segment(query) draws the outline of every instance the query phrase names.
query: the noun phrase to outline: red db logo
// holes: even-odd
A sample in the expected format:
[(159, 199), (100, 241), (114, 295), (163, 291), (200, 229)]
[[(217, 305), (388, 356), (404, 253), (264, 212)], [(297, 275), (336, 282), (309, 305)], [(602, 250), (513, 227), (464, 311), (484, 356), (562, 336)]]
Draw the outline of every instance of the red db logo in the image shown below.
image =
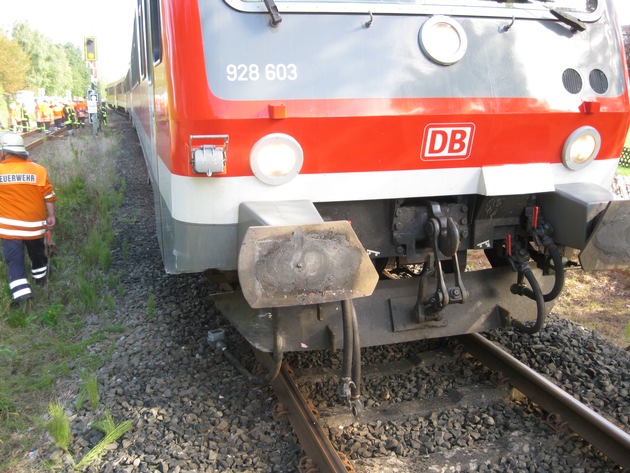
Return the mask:
[(425, 127), (421, 155), (421, 160), (463, 160), (468, 158), (471, 152), (475, 128), (475, 125), (471, 123), (459, 123), (455, 124), (430, 124)]

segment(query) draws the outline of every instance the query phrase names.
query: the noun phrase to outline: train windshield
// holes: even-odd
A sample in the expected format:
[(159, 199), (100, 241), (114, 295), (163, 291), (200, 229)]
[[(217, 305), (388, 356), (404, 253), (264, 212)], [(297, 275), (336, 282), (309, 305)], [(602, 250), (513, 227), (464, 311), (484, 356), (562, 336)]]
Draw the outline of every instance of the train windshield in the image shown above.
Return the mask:
[[(429, 2), (425, 0), (273, 0), (277, 3), (317, 3), (321, 4), (332, 3), (363, 3), (368, 4), (372, 3), (401, 4), (420, 4), (424, 5), (429, 4), (445, 4), (454, 5), (458, 4), (465, 5), (473, 3), (486, 2), (492, 2), (506, 4), (506, 5), (515, 4), (548, 3), (550, 0), (453, 0), (433, 0)], [(595, 0), (553, 0), (554, 5), (560, 7), (566, 7), (584, 10), (594, 10), (597, 3)], [(245, 3), (261, 3), (265, 0), (241, 0)]]
[[(559, 10), (575, 16), (583, 21), (596, 21), (601, 15), (605, 3), (601, 0), (556, 0), (552, 1), (544, 0), (271, 0), (271, 4), (275, 4), (281, 13), (301, 12), (324, 13), (364, 13), (368, 11), (377, 14), (438, 14), (484, 16), (488, 16), (551, 19), (550, 10)], [(264, 0), (223, 0), (237, 10), (252, 12), (263, 12), (267, 10)]]

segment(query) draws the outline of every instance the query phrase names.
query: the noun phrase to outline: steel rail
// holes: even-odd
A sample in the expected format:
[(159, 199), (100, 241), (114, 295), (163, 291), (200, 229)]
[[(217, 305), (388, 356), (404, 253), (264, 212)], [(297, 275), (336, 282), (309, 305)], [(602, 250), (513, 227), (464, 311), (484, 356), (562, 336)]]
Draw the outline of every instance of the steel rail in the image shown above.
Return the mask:
[(37, 128), (33, 128), (25, 132), (22, 132), (21, 135), (24, 139), (25, 138), (34, 134), (38, 133), (39, 130)]
[(25, 144), (25, 149), (30, 150), (40, 145), (44, 142), (45, 142), (47, 138), (60, 135), (67, 131), (65, 126), (61, 128), (43, 136), (27, 144)]
[(458, 337), (464, 348), (491, 369), (501, 372), (507, 379), (509, 383), (549, 413), (558, 414), (571, 430), (579, 435), (623, 468), (630, 469), (630, 435), (622, 430), (588, 407), (516, 359), (499, 347), (479, 334), (471, 334)]
[[(280, 402), (286, 406), (289, 412), (289, 419), (303, 449), (317, 464), (319, 471), (323, 473), (346, 473), (354, 471), (352, 467), (343, 461), (333, 446), (325, 432), (300, 392), (293, 378), (283, 362), (279, 375), (270, 383)], [(257, 360), (267, 369), (273, 369), (273, 360), (269, 354), (254, 349)]]

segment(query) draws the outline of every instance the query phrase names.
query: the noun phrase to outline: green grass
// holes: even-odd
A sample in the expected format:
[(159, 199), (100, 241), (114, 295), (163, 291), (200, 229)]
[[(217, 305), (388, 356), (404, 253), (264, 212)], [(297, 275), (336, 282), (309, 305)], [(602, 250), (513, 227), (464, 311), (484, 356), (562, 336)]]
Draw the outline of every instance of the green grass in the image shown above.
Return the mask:
[[(49, 141), (34, 153), (38, 162), (46, 167), (58, 198), (56, 208), (57, 222), (53, 234), (58, 253), (51, 259), (52, 275), (45, 287), (33, 286), (33, 297), (28, 305), (18, 310), (10, 308), (11, 297), (6, 280), (6, 265), (0, 257), (0, 471), (23, 471), (20, 462), (26, 452), (42, 448), (42, 434), (46, 429), (64, 451), (72, 451), (72, 443), (66, 432), (64, 405), (57, 401), (56, 382), (80, 373), (94, 373), (111, 354), (114, 340), (126, 327), (105, 324), (105, 328), (92, 327), (88, 332), (85, 321), (89, 317), (105, 318), (115, 310), (115, 297), (120, 291), (119, 277), (111, 274), (111, 248), (115, 238), (112, 229), (112, 217), (122, 205), (125, 183), (117, 180), (115, 172), (115, 158), (119, 144), (115, 138), (104, 134), (94, 137), (88, 133), (61, 141)], [(96, 378), (92, 375), (83, 378), (84, 397), (94, 409), (99, 402)], [(95, 344), (105, 344), (105, 350), (90, 350)]]
[(49, 409), (50, 419), (47, 424), (47, 430), (51, 435), (57, 446), (66, 452), (68, 452), (71, 438), (70, 425), (69, 419), (65, 414), (63, 406), (57, 403), (49, 404)]

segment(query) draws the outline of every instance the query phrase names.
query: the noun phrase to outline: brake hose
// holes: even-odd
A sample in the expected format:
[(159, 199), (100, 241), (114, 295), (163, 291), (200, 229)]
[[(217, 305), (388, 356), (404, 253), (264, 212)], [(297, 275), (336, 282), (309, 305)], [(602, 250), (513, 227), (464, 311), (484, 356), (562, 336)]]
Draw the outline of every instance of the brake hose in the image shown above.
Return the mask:
[(512, 324), (516, 329), (525, 333), (532, 334), (537, 332), (542, 329), (545, 323), (546, 317), (545, 306), (544, 308), (545, 300), (542, 291), (531, 269), (526, 264), (519, 268), (519, 275), (522, 274), (527, 280), (531, 286), (531, 290), (525, 287), (521, 284), (515, 284), (511, 286), (511, 292), (515, 294), (524, 295), (536, 301), (537, 314), (535, 323), (532, 325), (528, 325), (517, 320), (513, 320)]
[(354, 416), (358, 415), (358, 411), (360, 407), (361, 363), (361, 358), (358, 321), (353, 302), (345, 299), (342, 303), (343, 347), (343, 357), (341, 374), (341, 378), (339, 386), (339, 396), (350, 403)]
[[(553, 263), (554, 275), (555, 273), (554, 285), (550, 292), (544, 295), (544, 301), (548, 302), (552, 301), (559, 296), (564, 286), (565, 278), (565, 272), (561, 255), (550, 236), (545, 236), (543, 240), (543, 245), (550, 253)], [(535, 294), (528, 288), (522, 288), (519, 293), (531, 299), (535, 300)]]

